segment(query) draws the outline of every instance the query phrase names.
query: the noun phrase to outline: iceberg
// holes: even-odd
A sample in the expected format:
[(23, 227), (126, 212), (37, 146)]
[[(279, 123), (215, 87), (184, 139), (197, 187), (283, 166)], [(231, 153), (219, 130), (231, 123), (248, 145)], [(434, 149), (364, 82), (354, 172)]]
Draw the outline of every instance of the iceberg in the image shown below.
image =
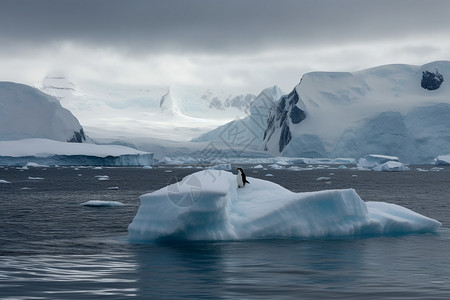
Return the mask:
[(394, 156), (380, 155), (374, 154), (370, 154), (363, 158), (360, 158), (357, 164), (358, 169), (371, 169), (375, 167), (390, 161), (394, 162), (398, 162), (399, 161), (398, 157)]
[(117, 145), (101, 145), (85, 143), (70, 143), (46, 139), (35, 138), (9, 141), (0, 141), (0, 165), (25, 165), (29, 166), (46, 165), (92, 165), (115, 166), (141, 166), (153, 164), (154, 160), (153, 153), (146, 152), (123, 146)]
[(135, 243), (166, 240), (236, 240), (286, 238), (315, 238), (369, 236), (378, 235), (390, 235), (434, 232), (441, 226), (440, 222), (394, 204), (379, 202), (364, 202), (354, 189), (328, 190), (314, 192), (294, 193), (270, 181), (254, 178), (247, 178), (252, 183), (238, 190), (234, 174), (220, 170), (203, 170), (187, 176), (181, 181), (140, 197), (141, 203), (135, 217), (128, 228), (129, 240)]
[(450, 165), (450, 154), (448, 155), (441, 155), (436, 157), (435, 162), (436, 165)]
[(389, 161), (387, 162), (386, 162), (373, 168), (372, 170), (375, 171), (393, 172), (408, 171), (411, 169), (404, 164), (399, 162), (393, 161)]

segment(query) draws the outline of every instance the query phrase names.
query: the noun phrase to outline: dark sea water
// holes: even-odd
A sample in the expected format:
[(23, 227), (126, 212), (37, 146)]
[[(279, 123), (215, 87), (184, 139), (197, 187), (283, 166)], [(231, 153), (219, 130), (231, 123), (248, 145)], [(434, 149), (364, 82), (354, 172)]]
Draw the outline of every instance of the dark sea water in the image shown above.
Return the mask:
[[(436, 299), (450, 299), (450, 167), (431, 172), (432, 166), (411, 166), (412, 171), (396, 173), (361, 171), (328, 167), (299, 172), (283, 170), (254, 171), (246, 166), (247, 175), (274, 181), (295, 192), (354, 187), (363, 200), (396, 203), (442, 222), (443, 226), (436, 234), (424, 234), (384, 237), (328, 239), (289, 239), (224, 242), (175, 242), (138, 245), (129, 243), (127, 239), (127, 227), (133, 219), (139, 206), (139, 195), (156, 190), (197, 170), (164, 167), (149, 169), (133, 168), (56, 168), (19, 170), (15, 168), (0, 168), (0, 179), (12, 183), (0, 183), (0, 299), (121, 299), (135, 297), (145, 299)], [(89, 207), (79, 205), (90, 200), (121, 201), (125, 206), (115, 207)], [(101, 175), (108, 175), (110, 180), (98, 180)], [(330, 177), (326, 180), (316, 180), (320, 177)], [(274, 177), (264, 177), (269, 172)], [(417, 167), (427, 170), (418, 172)]]

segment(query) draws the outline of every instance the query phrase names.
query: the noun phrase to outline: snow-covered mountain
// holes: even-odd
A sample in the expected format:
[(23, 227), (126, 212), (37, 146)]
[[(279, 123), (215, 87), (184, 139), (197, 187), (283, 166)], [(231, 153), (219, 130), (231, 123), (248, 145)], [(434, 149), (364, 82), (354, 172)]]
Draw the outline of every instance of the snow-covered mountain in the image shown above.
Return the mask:
[(82, 143), (88, 140), (80, 123), (70, 111), (62, 107), (57, 99), (29, 86), (10, 82), (0, 82), (0, 140), (15, 140), (29, 138), (44, 138), (58, 141)]
[(242, 119), (237, 119), (227, 123), (213, 130), (203, 134), (196, 138), (192, 139), (193, 142), (199, 142), (212, 141), (226, 144), (232, 147), (238, 146), (240, 149), (251, 148), (257, 148), (263, 140), (263, 135), (267, 125), (267, 120), (269, 113), (277, 100), (281, 97), (282, 91), (276, 86), (263, 90), (248, 107), (249, 115)]
[(268, 125), (261, 148), (275, 155), (310, 157), (360, 157), (371, 154), (395, 155), (407, 162), (429, 162), (438, 155), (450, 152), (450, 89), (447, 82), (450, 77), (450, 61), (437, 61), (422, 66), (400, 65), (387, 65), (351, 73), (329, 72), (314, 72), (305, 74), (290, 94), (281, 98), (270, 113)]
[(62, 105), (74, 113), (83, 125), (87, 132), (94, 140), (102, 138), (127, 140), (131, 138), (149, 138), (180, 141), (186, 141), (238, 117), (241, 118), (246, 116), (250, 104), (255, 97), (249, 94), (234, 94), (215, 89), (201, 90), (193, 87), (141, 86), (111, 84), (106, 81), (101, 83), (88, 81), (74, 82), (63, 75), (57, 73), (46, 76), (42, 82), (36, 85), (39, 89), (59, 99)]

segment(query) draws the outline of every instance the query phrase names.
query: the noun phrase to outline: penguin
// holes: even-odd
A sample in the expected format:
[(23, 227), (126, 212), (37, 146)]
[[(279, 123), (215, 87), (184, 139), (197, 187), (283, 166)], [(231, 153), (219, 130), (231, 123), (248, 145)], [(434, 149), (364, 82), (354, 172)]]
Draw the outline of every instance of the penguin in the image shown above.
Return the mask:
[(246, 180), (246, 176), (242, 168), (237, 168), (238, 173), (236, 177), (236, 181), (238, 186), (238, 188), (240, 188), (244, 187), (246, 183), (250, 183)]

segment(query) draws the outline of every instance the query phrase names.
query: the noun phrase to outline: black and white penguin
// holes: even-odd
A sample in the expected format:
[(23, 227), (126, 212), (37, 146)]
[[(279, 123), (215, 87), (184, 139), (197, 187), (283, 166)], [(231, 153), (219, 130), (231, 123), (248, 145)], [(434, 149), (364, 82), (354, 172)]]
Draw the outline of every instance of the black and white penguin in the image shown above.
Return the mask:
[(237, 168), (238, 173), (236, 177), (236, 181), (238, 186), (238, 188), (240, 188), (244, 187), (246, 183), (250, 183), (246, 180), (246, 176), (242, 168)]

